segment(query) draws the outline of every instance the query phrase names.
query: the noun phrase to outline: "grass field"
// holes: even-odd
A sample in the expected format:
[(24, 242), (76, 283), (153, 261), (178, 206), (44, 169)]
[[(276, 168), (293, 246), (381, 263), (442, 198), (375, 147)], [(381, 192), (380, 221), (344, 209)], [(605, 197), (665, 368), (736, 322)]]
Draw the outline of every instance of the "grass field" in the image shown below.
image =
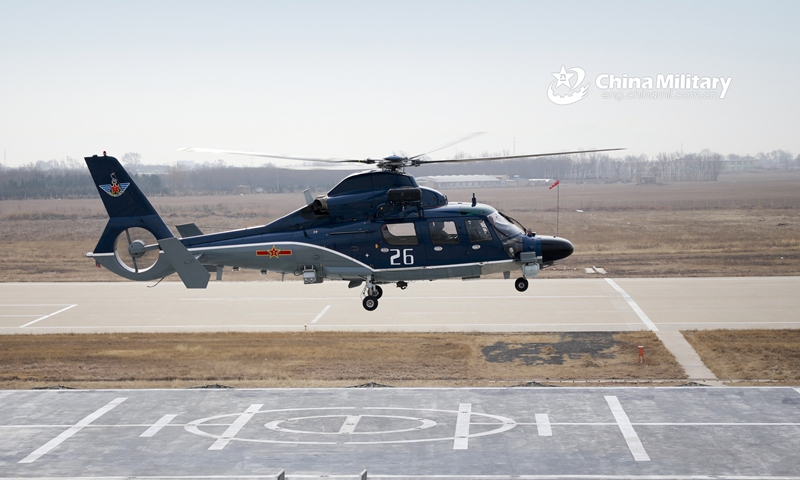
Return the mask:
[(715, 375), (720, 379), (762, 380), (767, 379), (789, 385), (800, 385), (800, 330), (712, 330), (710, 331), (688, 331), (683, 334)]
[[(311, 387), (352, 386), (371, 382), (393, 386), (499, 386), (518, 385), (534, 381), (547, 384), (547, 379), (628, 379), (655, 380), (684, 378), (684, 372), (652, 332), (519, 334), (302, 332), (298, 333), (71, 334), (57, 335), (0, 335), (0, 389), (29, 388), (58, 385), (80, 388), (169, 388), (221, 384), (244, 387)], [(644, 345), (648, 352), (647, 364), (638, 364), (637, 345)]]

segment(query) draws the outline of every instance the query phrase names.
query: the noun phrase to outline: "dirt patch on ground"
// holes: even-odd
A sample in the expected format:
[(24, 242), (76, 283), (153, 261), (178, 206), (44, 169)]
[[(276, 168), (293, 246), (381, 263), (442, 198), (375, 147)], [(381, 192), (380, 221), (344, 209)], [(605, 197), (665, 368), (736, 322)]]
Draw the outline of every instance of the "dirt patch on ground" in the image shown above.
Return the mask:
[[(305, 387), (352, 386), (372, 383), (393, 386), (507, 386), (552, 380), (678, 380), (686, 377), (673, 357), (651, 332), (514, 334), (301, 332), (297, 333), (232, 333), (7, 335), (0, 337), (0, 389), (19, 389), (59, 385), (78, 388), (122, 388), (187, 387), (214, 384), (255, 387)], [(637, 345), (645, 345), (649, 354), (646, 364), (638, 364)]]
[(728, 330), (686, 331), (682, 333), (700, 356), (708, 368), (721, 380), (736, 379), (738, 384), (763, 384), (765, 380), (778, 384), (793, 385), (800, 385), (800, 330), (792, 329), (783, 330)]
[(620, 341), (615, 338), (620, 334), (605, 332), (560, 333), (560, 339), (556, 341), (529, 343), (510, 343), (506, 341), (500, 341), (482, 348), (482, 353), (487, 362), (494, 363), (506, 363), (518, 361), (526, 366), (547, 365), (564, 365), (565, 361), (574, 360), (580, 360), (590, 358), (594, 364), (596, 359), (613, 359), (616, 353), (612, 348), (619, 345)]

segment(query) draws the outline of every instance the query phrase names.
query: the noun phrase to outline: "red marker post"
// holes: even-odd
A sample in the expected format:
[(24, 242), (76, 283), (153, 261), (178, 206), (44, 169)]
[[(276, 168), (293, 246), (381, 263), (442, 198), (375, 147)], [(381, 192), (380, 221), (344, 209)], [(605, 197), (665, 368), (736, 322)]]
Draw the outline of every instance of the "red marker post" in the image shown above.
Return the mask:
[(639, 364), (643, 364), (644, 362), (644, 356), (643, 351), (644, 353), (644, 347), (642, 346), (638, 346), (638, 362)]
[(560, 180), (556, 180), (553, 184), (549, 186), (549, 190), (551, 190), (555, 187), (557, 187), (557, 223), (556, 236), (558, 236), (559, 219), (560, 201)]

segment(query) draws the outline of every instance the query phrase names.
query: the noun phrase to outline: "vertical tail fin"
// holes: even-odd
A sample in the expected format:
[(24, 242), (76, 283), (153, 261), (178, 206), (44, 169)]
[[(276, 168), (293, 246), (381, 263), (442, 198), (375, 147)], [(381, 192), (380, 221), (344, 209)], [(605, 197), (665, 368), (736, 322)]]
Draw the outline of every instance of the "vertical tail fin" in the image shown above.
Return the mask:
[(96, 156), (90, 157), (84, 157), (102, 200), (111, 218), (126, 217), (138, 217), (158, 214), (147, 199), (116, 158), (107, 156)]

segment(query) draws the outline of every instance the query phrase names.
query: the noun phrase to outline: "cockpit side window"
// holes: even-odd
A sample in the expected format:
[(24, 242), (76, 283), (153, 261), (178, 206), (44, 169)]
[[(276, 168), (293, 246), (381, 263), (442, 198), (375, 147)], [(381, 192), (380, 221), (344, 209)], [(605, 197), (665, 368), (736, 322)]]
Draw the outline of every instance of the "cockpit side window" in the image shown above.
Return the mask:
[(455, 222), (451, 221), (430, 221), (428, 225), (431, 237), (434, 244), (457, 244), (460, 242)]
[(475, 243), (488, 242), (493, 240), (491, 233), (483, 220), (477, 219), (469, 219), (465, 221), (465, 226), (470, 242)]
[(396, 224), (386, 224), (382, 225), (381, 230), (384, 239), (388, 244), (401, 246), (404, 245), (418, 245), (418, 239), (416, 229), (414, 223), (398, 223)]
[(487, 217), (492, 224), (497, 232), (501, 235), (501, 240), (503, 237), (508, 238), (525, 233), (519, 227), (508, 220), (498, 212), (494, 212)]

